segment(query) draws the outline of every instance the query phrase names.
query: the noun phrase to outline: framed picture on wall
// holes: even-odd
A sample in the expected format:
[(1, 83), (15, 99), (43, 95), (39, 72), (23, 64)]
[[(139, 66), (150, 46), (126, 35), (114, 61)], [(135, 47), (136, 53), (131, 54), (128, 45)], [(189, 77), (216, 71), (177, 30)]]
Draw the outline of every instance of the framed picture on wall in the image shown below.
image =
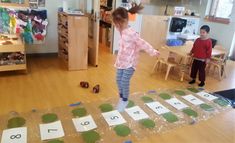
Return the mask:
[(45, 0), (29, 0), (29, 4), (31, 9), (37, 9), (39, 7), (45, 7)]
[(38, 0), (38, 7), (45, 7), (45, 0)]
[(29, 5), (31, 9), (37, 9), (38, 7), (38, 0), (29, 0)]

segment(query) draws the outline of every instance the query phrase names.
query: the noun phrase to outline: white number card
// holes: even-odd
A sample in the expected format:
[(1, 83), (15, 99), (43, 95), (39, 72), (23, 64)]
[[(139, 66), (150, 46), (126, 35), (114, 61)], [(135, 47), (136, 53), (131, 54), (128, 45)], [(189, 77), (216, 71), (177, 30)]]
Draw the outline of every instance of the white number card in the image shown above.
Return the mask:
[(102, 113), (102, 115), (108, 124), (109, 126), (113, 126), (122, 124), (126, 123), (126, 121), (122, 116), (116, 109), (115, 111), (113, 111)]
[(125, 109), (125, 110), (132, 119), (136, 121), (148, 118), (150, 117), (138, 106), (136, 106), (129, 108)]
[(212, 95), (206, 92), (203, 91), (196, 94), (203, 98), (208, 100), (211, 101), (218, 98), (218, 97)]
[(182, 96), (185, 100), (193, 104), (194, 105), (199, 105), (205, 103), (203, 101), (192, 95), (185, 95), (187, 96)]
[(73, 118), (72, 120), (77, 132), (83, 132), (92, 130), (97, 128), (97, 126), (93, 119), (91, 115), (88, 116), (79, 118)]
[(147, 106), (152, 110), (159, 115), (170, 112), (171, 111), (160, 103), (158, 102), (152, 102), (150, 103), (146, 103)]
[(27, 128), (25, 127), (20, 127), (22, 128), (18, 128), (8, 129), (3, 131), (2, 136), (1, 143), (27, 143)]
[(41, 124), (39, 125), (40, 129), (41, 140), (46, 140), (60, 138), (64, 136), (64, 131), (62, 126), (61, 121), (56, 121), (56, 122), (45, 124)]
[(166, 100), (166, 102), (178, 110), (179, 110), (189, 107), (189, 106), (185, 104), (176, 98), (171, 98), (173, 99)]

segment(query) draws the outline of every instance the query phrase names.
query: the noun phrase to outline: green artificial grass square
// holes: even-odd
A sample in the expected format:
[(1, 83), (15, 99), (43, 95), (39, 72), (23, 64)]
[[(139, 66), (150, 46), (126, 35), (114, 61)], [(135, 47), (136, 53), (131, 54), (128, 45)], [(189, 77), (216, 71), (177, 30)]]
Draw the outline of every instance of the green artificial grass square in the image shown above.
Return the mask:
[(52, 113), (47, 113), (49, 114), (44, 114), (42, 117), (42, 122), (45, 123), (50, 123), (54, 122), (58, 120), (58, 116), (56, 114)]
[(9, 118), (7, 128), (12, 128), (23, 127), (25, 125), (26, 121), (24, 118), (20, 117), (15, 117), (10, 119)]
[(200, 106), (203, 110), (208, 111), (214, 111), (214, 108), (211, 106), (207, 104), (201, 104)]
[(230, 103), (226, 100), (222, 98), (217, 98), (219, 99), (215, 99), (214, 102), (219, 105), (223, 107), (230, 105), (228, 104)]
[(167, 112), (169, 113), (166, 113), (162, 115), (168, 122), (173, 123), (177, 121), (178, 121), (178, 117), (172, 113), (171, 112)]
[(130, 128), (128, 126), (122, 125), (118, 125), (114, 127), (114, 130), (118, 136), (124, 137), (129, 135), (131, 132)]
[(171, 96), (167, 93), (160, 93), (159, 95), (162, 99), (166, 100), (171, 99)]
[(194, 88), (187, 88), (188, 90), (194, 93), (198, 93), (200, 91), (198, 89)]
[(52, 140), (50, 141), (46, 142), (48, 143), (64, 143), (64, 141), (58, 140)]
[(95, 143), (101, 139), (100, 135), (98, 135), (100, 134), (93, 130), (91, 131), (83, 132), (82, 135), (82, 137), (85, 143)]
[(99, 107), (102, 113), (103, 112), (109, 112), (113, 110), (113, 108), (111, 104), (103, 104), (99, 106)]
[(187, 109), (183, 109), (183, 112), (189, 116), (196, 117), (198, 117), (198, 113), (191, 109), (189, 108), (185, 108)]
[(155, 101), (150, 97), (146, 96), (144, 96), (142, 97), (141, 98), (144, 103), (149, 103)]
[(155, 127), (155, 122), (153, 120), (149, 119), (144, 119), (140, 121), (141, 125), (142, 125), (146, 128), (147, 128), (151, 129)]
[(135, 106), (135, 103), (131, 100), (129, 100), (128, 103), (127, 108), (130, 108)]
[(178, 95), (183, 96), (187, 94), (183, 91), (181, 90), (177, 90), (174, 92)]
[(76, 117), (83, 117), (87, 115), (87, 112), (85, 108), (75, 108), (77, 109), (73, 109), (72, 112), (73, 116)]

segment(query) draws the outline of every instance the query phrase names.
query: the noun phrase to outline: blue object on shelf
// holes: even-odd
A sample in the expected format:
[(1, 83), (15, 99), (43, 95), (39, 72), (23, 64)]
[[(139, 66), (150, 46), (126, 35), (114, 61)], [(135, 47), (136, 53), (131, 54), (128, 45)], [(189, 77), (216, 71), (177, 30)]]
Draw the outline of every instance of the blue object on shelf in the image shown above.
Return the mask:
[(167, 41), (167, 45), (170, 46), (180, 46), (184, 44), (184, 42), (182, 40), (178, 39), (168, 39)]

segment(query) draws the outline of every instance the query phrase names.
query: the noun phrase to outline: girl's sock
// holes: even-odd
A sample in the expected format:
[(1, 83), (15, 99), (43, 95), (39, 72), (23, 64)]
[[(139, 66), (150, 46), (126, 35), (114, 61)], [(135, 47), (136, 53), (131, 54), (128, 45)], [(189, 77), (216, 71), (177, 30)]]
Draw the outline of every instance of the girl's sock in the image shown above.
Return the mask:
[(124, 111), (127, 106), (129, 102), (127, 101), (120, 100), (117, 106), (117, 110), (120, 112), (124, 112)]

